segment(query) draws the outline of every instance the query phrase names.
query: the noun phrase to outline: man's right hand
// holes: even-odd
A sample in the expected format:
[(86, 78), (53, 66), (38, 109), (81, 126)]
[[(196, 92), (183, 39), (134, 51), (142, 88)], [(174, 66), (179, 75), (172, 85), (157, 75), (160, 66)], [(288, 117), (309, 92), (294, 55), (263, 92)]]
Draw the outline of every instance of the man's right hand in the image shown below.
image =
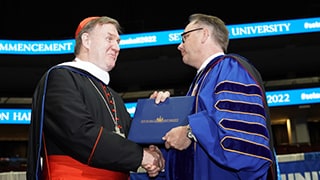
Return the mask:
[(165, 166), (165, 161), (163, 157), (162, 153), (158, 147), (154, 145), (150, 145), (148, 148), (144, 148), (144, 153), (142, 162), (141, 166), (145, 169), (150, 177), (154, 177), (158, 175), (160, 171), (163, 171)]

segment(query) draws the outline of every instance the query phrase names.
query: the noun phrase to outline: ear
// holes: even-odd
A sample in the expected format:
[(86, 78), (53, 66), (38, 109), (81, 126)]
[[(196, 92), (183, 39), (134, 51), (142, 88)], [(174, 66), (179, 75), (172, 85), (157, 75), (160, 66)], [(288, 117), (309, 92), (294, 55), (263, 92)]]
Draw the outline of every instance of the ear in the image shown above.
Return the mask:
[(201, 43), (203, 43), (207, 41), (209, 37), (209, 30), (206, 28), (205, 28), (201, 31), (203, 32), (201, 40)]
[(89, 48), (90, 39), (89, 38), (89, 34), (85, 32), (85, 34), (84, 32), (81, 36), (82, 41), (82, 45), (87, 48)]

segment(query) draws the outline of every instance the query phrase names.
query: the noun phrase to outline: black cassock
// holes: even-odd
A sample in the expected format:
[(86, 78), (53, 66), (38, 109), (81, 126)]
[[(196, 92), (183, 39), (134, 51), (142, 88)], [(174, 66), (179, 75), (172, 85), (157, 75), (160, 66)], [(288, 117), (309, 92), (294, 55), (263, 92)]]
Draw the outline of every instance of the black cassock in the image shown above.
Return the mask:
[(106, 97), (106, 93), (111, 93), (114, 101), (118, 122), (121, 132), (127, 136), (131, 121), (131, 117), (127, 111), (122, 98), (113, 90), (109, 86), (106, 90), (107, 85), (85, 70), (67, 66), (55, 66), (46, 72), (37, 86), (33, 96), (31, 122), (29, 133), (27, 176), (28, 179), (36, 179), (41, 173), (40, 166), (40, 159), (43, 155), (43, 142), (42, 133), (44, 133), (46, 148), (48, 155), (65, 155), (70, 156), (78, 161), (93, 167), (129, 173), (129, 171), (135, 171), (140, 165), (143, 155), (143, 151), (142, 147), (131, 141), (118, 135), (115, 131), (115, 125), (112, 114), (107, 107), (110, 99)]

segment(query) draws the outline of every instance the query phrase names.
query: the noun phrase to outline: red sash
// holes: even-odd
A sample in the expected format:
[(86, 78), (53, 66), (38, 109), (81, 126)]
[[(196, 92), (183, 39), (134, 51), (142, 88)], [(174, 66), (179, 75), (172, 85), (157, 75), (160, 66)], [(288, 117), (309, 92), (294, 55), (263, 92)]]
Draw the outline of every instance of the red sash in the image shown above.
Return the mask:
[(62, 155), (47, 155), (48, 161), (47, 161), (44, 166), (45, 170), (43, 171), (44, 173), (44, 180), (129, 180), (129, 174), (115, 171), (113, 171), (91, 167), (80, 162), (68, 156)]

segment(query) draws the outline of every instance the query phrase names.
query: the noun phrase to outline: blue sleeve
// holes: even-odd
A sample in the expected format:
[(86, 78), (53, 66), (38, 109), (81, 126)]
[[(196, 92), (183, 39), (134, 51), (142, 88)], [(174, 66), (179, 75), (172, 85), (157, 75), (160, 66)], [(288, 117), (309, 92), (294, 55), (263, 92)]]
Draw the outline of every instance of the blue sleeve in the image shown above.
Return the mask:
[(252, 171), (267, 170), (272, 162), (272, 152), (269, 148), (269, 137), (266, 120), (267, 120), (264, 104), (264, 91), (258, 84), (248, 71), (237, 61), (231, 58), (227, 58), (215, 65), (213, 69), (208, 73), (199, 88), (197, 112), (189, 117), (189, 122), (200, 146), (204, 149), (215, 162), (225, 167), (239, 171), (243, 170), (248, 171)]

